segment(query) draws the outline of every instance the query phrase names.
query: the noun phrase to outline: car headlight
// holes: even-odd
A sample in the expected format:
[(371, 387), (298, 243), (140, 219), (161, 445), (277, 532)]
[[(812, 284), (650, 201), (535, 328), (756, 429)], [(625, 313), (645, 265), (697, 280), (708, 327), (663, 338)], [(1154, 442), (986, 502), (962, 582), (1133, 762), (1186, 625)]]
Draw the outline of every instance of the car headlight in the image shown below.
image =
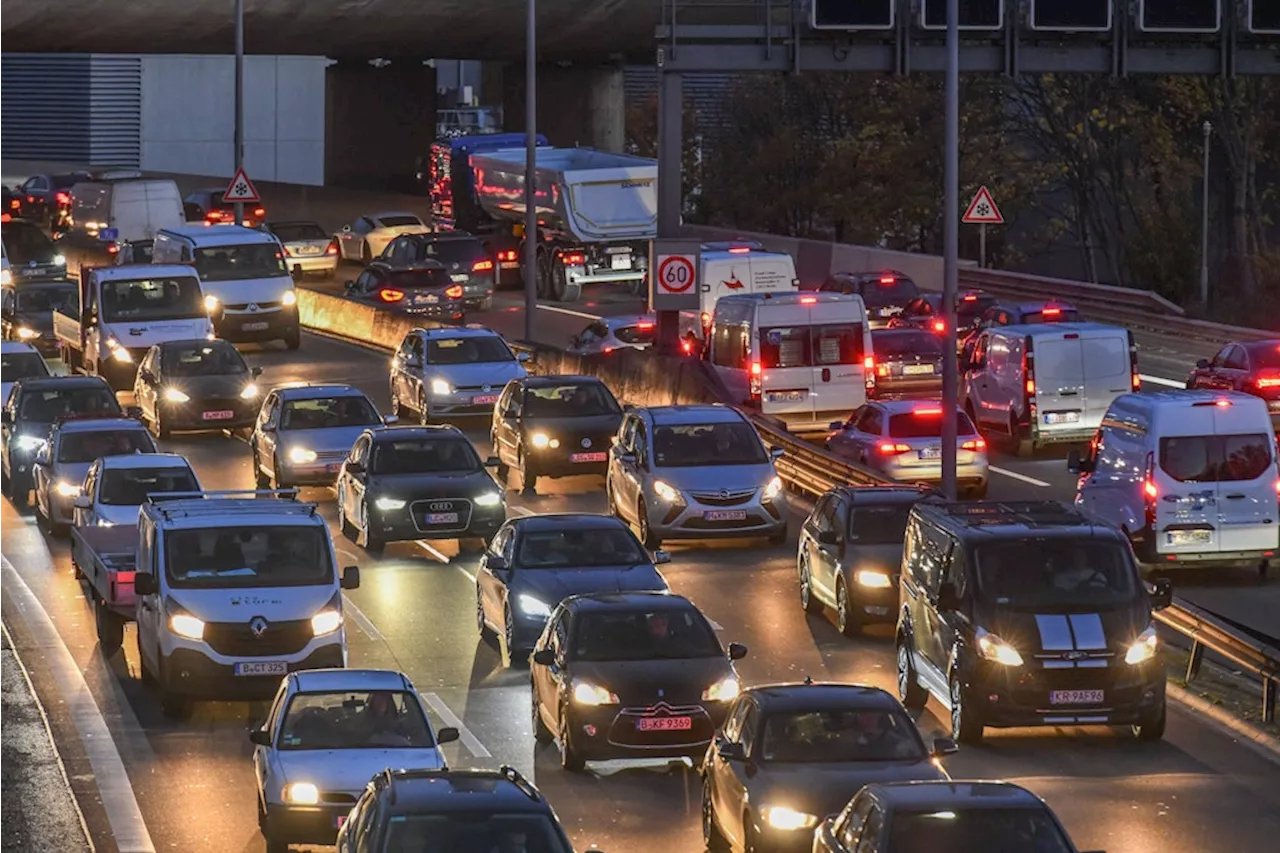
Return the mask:
[(204, 296), (204, 306), (207, 312), (212, 313), (217, 311), (220, 303), (217, 297), (211, 294), (209, 294)]
[(163, 398), (167, 401), (175, 403), (186, 403), (190, 401), (189, 395), (179, 389), (170, 387), (163, 390)]
[(311, 622), (314, 636), (320, 637), (337, 631), (343, 623), (343, 614), (337, 610), (323, 610), (312, 617)]
[(818, 819), (816, 815), (801, 812), (785, 806), (766, 806), (761, 809), (762, 818), (768, 826), (776, 830), (790, 831), (810, 829), (817, 825)]
[(281, 300), (282, 306), (294, 306), (297, 302), (297, 297), (295, 291), (289, 290), (284, 293)]
[(772, 500), (778, 496), (783, 492), (784, 486), (780, 477), (775, 476), (764, 489), (763, 496), (764, 500)]
[(112, 527), (116, 526), (114, 522), (108, 520), (103, 518), (98, 518), (96, 521), (96, 526), (101, 527)]
[(170, 618), (170, 627), (177, 635), (194, 640), (202, 640), (205, 628), (205, 622), (199, 618), (183, 613), (175, 613)]
[(403, 509), (406, 504), (406, 500), (384, 497), (380, 497), (375, 500), (375, 505), (377, 509), (384, 511), (391, 511)]
[(19, 327), (16, 331), (19, 340), (26, 341), (40, 337), (40, 332), (27, 327)]
[(5, 268), (0, 271), (0, 284), (7, 285), (12, 283), (12, 276), (9, 268)]
[(292, 447), (288, 453), (289, 459), (292, 463), (299, 464), (307, 464), (315, 461), (317, 457), (316, 452), (304, 447)]
[(76, 485), (63, 481), (58, 481), (53, 489), (59, 496), (66, 497), (76, 497), (80, 492), (80, 487)]
[(723, 678), (706, 689), (701, 696), (704, 701), (713, 701), (728, 702), (738, 697), (740, 690), (740, 685), (737, 678), (731, 675)]
[(287, 784), (282, 791), (282, 798), (287, 804), (302, 805), (316, 805), (319, 801), (319, 790), (314, 784), (305, 782)]
[(854, 578), (857, 584), (864, 587), (882, 589), (891, 587), (892, 583), (890, 576), (882, 572), (874, 570), (860, 570), (855, 573)]
[(559, 440), (548, 436), (547, 434), (539, 432), (532, 435), (530, 439), (533, 446), (538, 449), (553, 448), (558, 448), (560, 444)]
[(671, 503), (680, 499), (680, 492), (662, 480), (655, 480), (652, 485), (653, 490), (656, 496), (662, 500)]
[(1128, 648), (1125, 657), (1125, 663), (1132, 665), (1138, 665), (1151, 659), (1156, 655), (1158, 648), (1158, 637), (1155, 625), (1151, 624), (1145, 629)]
[(133, 357), (131, 353), (117, 341), (113, 338), (108, 338), (107, 343), (112, 358), (123, 363), (133, 363)]
[(979, 628), (976, 634), (978, 649), (983, 658), (1008, 666), (1014, 667), (1023, 665), (1023, 660), (1019, 652), (999, 637)]
[(551, 609), (549, 605), (537, 598), (527, 594), (520, 594), (517, 599), (518, 608), (526, 615), (538, 617), (549, 617), (551, 613)]
[(452, 386), (446, 381), (442, 379), (433, 379), (431, 382), (431, 393), (435, 395), (445, 396), (451, 394), (453, 390)]
[(616, 695), (597, 685), (584, 681), (579, 681), (574, 684), (572, 696), (580, 704), (595, 706), (618, 704), (619, 700)]
[(241, 399), (253, 399), (259, 396), (259, 389), (255, 384), (250, 383), (241, 391), (239, 395)]
[(45, 439), (36, 436), (28, 435), (19, 435), (16, 440), (17, 449), (28, 451), (37, 451), (43, 447), (46, 443)]
[(55, 254), (52, 259), (52, 264), (58, 266), (66, 266), (66, 259), (64, 255), (60, 254)]
[(479, 495), (474, 500), (475, 506), (486, 507), (491, 507), (499, 505), (502, 500), (502, 495), (496, 491)]

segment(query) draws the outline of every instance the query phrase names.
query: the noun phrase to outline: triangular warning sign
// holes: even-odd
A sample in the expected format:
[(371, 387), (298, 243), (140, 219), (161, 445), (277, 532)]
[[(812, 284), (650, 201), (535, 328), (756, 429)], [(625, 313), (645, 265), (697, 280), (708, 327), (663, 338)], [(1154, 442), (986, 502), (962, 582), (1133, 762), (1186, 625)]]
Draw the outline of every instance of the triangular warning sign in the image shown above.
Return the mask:
[(975, 195), (962, 218), (962, 222), (972, 224), (1003, 224), (1004, 220), (987, 187), (982, 186)]
[(230, 203), (256, 203), (260, 201), (259, 195), (244, 170), (239, 168), (224, 192), (223, 201)]

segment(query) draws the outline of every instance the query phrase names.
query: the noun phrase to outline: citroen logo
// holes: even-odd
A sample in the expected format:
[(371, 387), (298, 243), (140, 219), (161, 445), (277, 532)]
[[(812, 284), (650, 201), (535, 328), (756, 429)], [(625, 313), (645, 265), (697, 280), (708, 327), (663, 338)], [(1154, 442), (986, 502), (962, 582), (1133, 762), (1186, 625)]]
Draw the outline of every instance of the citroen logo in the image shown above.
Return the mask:
[(257, 312), (260, 310), (258, 303), (249, 303), (246, 309), (250, 312)]
[(260, 616), (256, 616), (250, 621), (249, 626), (255, 638), (260, 638), (268, 631), (269, 624), (265, 618)]
[(581, 445), (584, 449), (589, 448), (592, 446), (592, 442), (590, 438), (585, 438), (581, 440)]

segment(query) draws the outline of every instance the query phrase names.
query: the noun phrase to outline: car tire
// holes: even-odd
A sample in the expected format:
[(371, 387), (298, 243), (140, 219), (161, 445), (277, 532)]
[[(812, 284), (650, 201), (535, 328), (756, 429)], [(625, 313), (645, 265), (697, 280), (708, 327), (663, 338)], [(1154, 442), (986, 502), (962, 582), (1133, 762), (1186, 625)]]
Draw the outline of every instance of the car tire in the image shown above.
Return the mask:
[(928, 693), (919, 683), (911, 657), (912, 651), (907, 637), (900, 635), (897, 644), (896, 654), (897, 664), (897, 690), (898, 698), (908, 710), (922, 710), (927, 703)]
[(164, 420), (160, 413), (160, 404), (156, 402), (156, 410), (151, 416), (151, 428), (156, 432), (156, 438), (163, 440), (168, 438), (171, 434), (164, 424)]
[(270, 489), (271, 485), (270, 478), (262, 471), (260, 458), (256, 444), (253, 449), (252, 460), (254, 474), (256, 487), (259, 490), (265, 490)]
[(1167, 714), (1166, 705), (1162, 702), (1160, 708), (1149, 717), (1142, 718), (1138, 723), (1132, 726), (1132, 732), (1136, 739), (1143, 742), (1153, 742), (1161, 740), (1165, 733)]
[(538, 474), (536, 469), (532, 469), (522, 451), (518, 460), (520, 470), (522, 490), (525, 494), (532, 495), (536, 495)]
[(536, 690), (531, 681), (531, 691), (532, 727), (535, 743), (540, 746), (546, 746), (554, 740), (554, 735), (546, 725), (541, 713), (541, 704)]
[(799, 561), (798, 570), (800, 603), (805, 613), (810, 614), (819, 614), (822, 610), (822, 604), (814, 594), (812, 590), (808, 556), (803, 554)]
[(295, 327), (282, 338), (288, 351), (296, 351), (300, 348), (301, 332), (300, 327)]
[(142, 641), (141, 634), (135, 631), (135, 641), (139, 664), (139, 672), (140, 680), (145, 684), (154, 684), (156, 680), (155, 676), (148, 665), (143, 654)]
[(484, 612), (483, 602), (479, 588), (477, 586), (476, 597), (476, 621), (478, 633), (481, 639), (486, 641), (491, 639), (495, 636), (486, 623)]
[(290, 847), (289, 843), (275, 836), (275, 835), (268, 820), (262, 829), (262, 833), (264, 838), (266, 853), (288, 853)]
[(661, 538), (654, 533), (651, 528), (644, 499), (642, 497), (637, 503), (637, 517), (640, 537), (645, 547), (651, 551), (659, 549), (662, 544)]
[(30, 503), (29, 499), (32, 486), (27, 478), (21, 475), (10, 476), (9, 487), (9, 497), (15, 509), (20, 510), (25, 509)]
[[(499, 462), (495, 469), (496, 478), (505, 490), (508, 486), (510, 475), (510, 466), (501, 461), (500, 455), (498, 456)], [(497, 455), (497, 443), (496, 438), (491, 438), (491, 446), (495, 448), (495, 455)]]
[(952, 736), (955, 741), (967, 745), (978, 745), (982, 742), (984, 726), (976, 710), (971, 707), (971, 695), (964, 687), (958, 676), (953, 673), (950, 683)]
[(357, 533), (345, 511), (343, 502), (340, 497), (337, 502), (337, 508), (339, 527), (342, 535), (350, 541), (355, 542), (357, 538)]
[(367, 240), (362, 242), (361, 253), (361, 263), (366, 266), (370, 264), (373, 259), (371, 249)]
[(583, 771), (585, 767), (585, 760), (573, 744), (572, 729), (567, 707), (562, 706), (560, 712), (559, 725), (560, 758), (561, 766), (565, 771), (575, 773)]
[(121, 649), (123, 643), (125, 620), (120, 616), (106, 607), (104, 603), (95, 595), (93, 601), (95, 628), (100, 648), (104, 656), (109, 658)]
[(712, 853), (727, 853), (730, 848), (728, 841), (715, 823), (710, 784), (705, 776), (702, 784), (701, 824), (703, 840), (706, 849)]
[(364, 541), (360, 543), (366, 552), (373, 554), (381, 553), (385, 547), (385, 542), (370, 530), (369, 512), (367, 498), (361, 500), (361, 536)]
[(606, 492), (607, 514), (613, 517), (621, 519), (619, 508), (616, 501), (610, 481), (607, 475), (605, 485)]
[(837, 581), (836, 594), (836, 605), (837, 627), (845, 637), (854, 638), (860, 636), (862, 629), (862, 621), (861, 614), (851, 602), (845, 581), (841, 578)]
[(1031, 456), (1034, 451), (1034, 444), (1032, 440), (1028, 438), (1024, 439), (1019, 436), (1018, 429), (1017, 420), (1012, 410), (1009, 415), (1009, 436), (1011, 452), (1018, 458), (1025, 458)]
[(506, 605), (503, 612), (503, 627), (502, 644), (506, 659), (506, 666), (513, 669), (521, 659), (520, 649), (516, 647), (514, 618), (509, 605)]
[(185, 720), (190, 717), (192, 710), (192, 703), (189, 698), (176, 693), (169, 688), (170, 680), (163, 657), (158, 655), (159, 669), (158, 681), (160, 693), (160, 700), (162, 712), (165, 717), (172, 720)]

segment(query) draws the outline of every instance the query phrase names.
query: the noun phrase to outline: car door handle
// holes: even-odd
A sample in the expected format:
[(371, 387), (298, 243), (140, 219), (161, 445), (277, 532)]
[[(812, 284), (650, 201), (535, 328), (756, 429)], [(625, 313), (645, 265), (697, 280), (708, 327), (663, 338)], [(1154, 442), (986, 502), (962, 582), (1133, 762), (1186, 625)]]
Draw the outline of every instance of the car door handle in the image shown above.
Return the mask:
[(1234, 500), (1245, 499), (1247, 496), (1241, 493), (1234, 493), (1226, 495), (1226, 498)]
[(1060, 396), (1068, 397), (1069, 396), (1076, 396), (1080, 393), (1076, 390), (1061, 390), (1058, 392)]

